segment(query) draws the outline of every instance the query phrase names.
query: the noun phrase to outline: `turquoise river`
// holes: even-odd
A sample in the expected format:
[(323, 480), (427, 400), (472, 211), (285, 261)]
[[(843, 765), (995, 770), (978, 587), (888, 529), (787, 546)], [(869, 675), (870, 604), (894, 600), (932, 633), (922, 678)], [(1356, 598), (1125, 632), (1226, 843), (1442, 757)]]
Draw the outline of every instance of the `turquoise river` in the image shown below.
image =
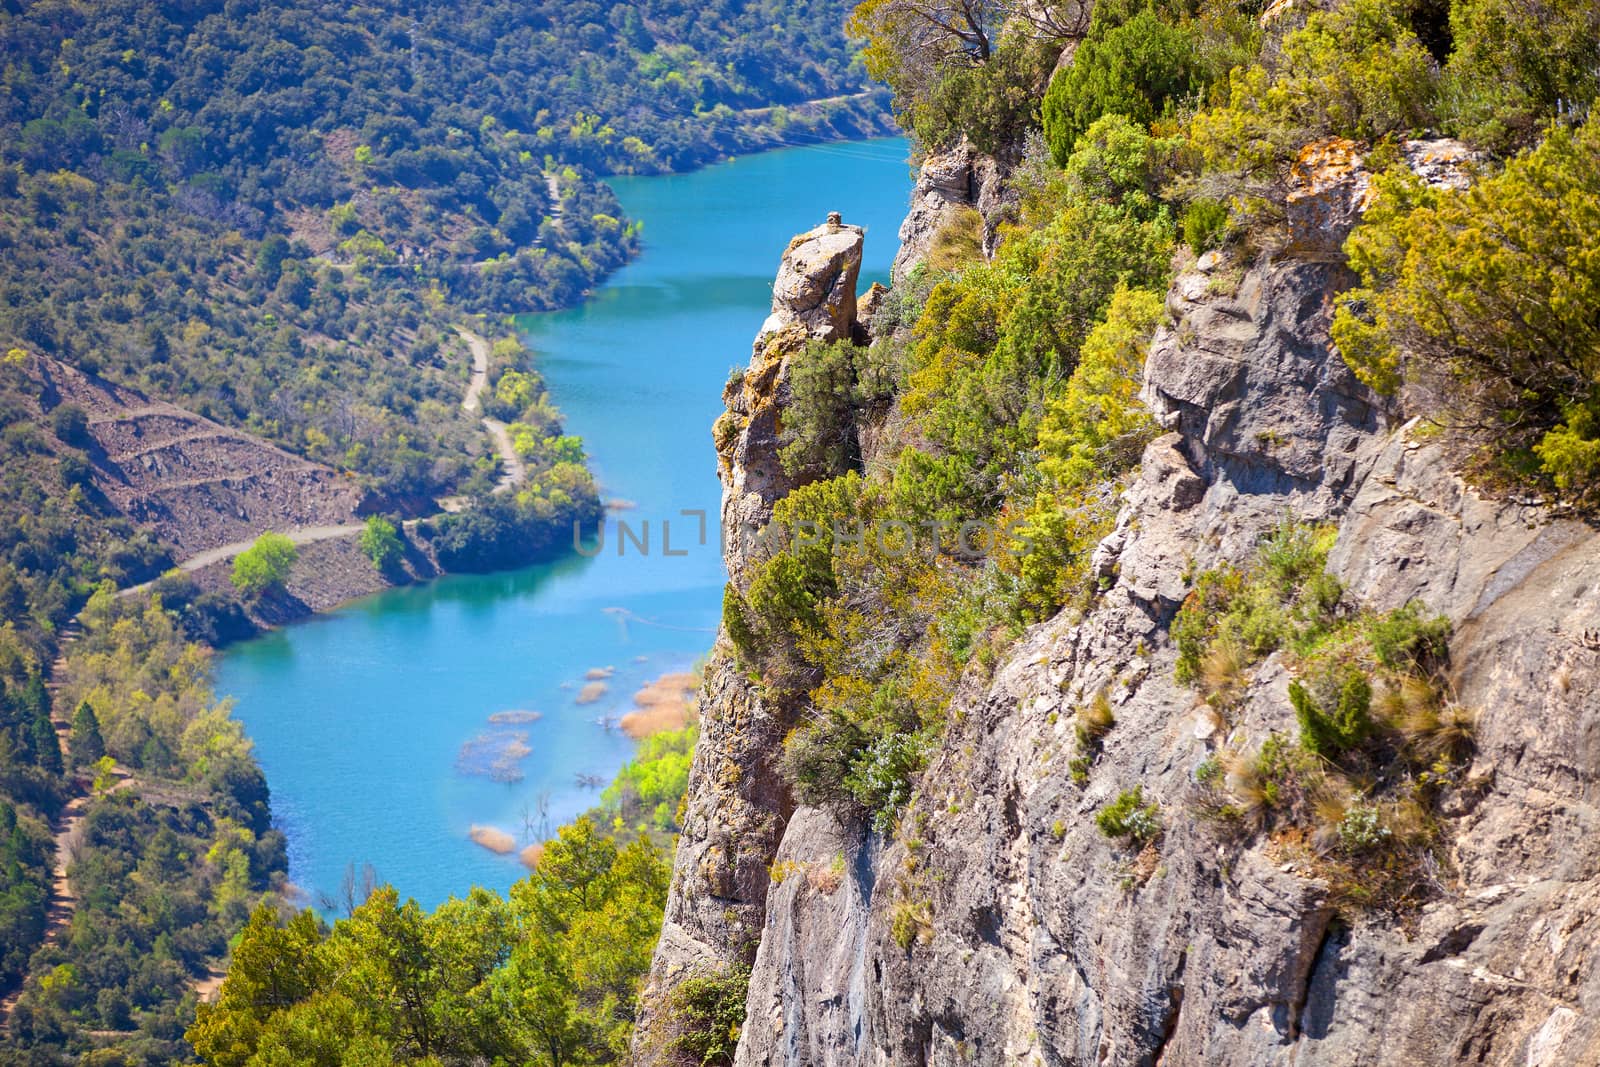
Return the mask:
[[(724, 573), (715, 535), (719, 495), (710, 431), (730, 368), (747, 362), (753, 337), (766, 315), (778, 259), (790, 236), (820, 223), (831, 209), (868, 228), (862, 286), (886, 278), (910, 184), (906, 142), (892, 139), (789, 149), (747, 157), (690, 174), (614, 181), (627, 214), (644, 222), (645, 252), (578, 309), (525, 319), (527, 340), (571, 431), (583, 437), (604, 495), (634, 505), (611, 516), (602, 553), (492, 576), (456, 576), (367, 598), (324, 616), (231, 648), (218, 659), (218, 689), (235, 698), (272, 789), (275, 817), (289, 839), (290, 877), (312, 903), (337, 897), (348, 865), (371, 864), (378, 878), (430, 907), (477, 884), (502, 890), (525, 873), (516, 854), (495, 854), (468, 839), (471, 826), (497, 827), (523, 843), (594, 805), (599, 793), (578, 776), (609, 781), (631, 753), (632, 742), (603, 721), (630, 709), (632, 692), (665, 672), (688, 669), (707, 652), (719, 614)], [(495, 730), (490, 715), (512, 710), (542, 713), (527, 725), (521, 782), (507, 783), (461, 770), (462, 747)], [(584, 706), (575, 702), (587, 671), (614, 667), (605, 697)], [(646, 552), (630, 539), (619, 556), (616, 522), (650, 535)], [(670, 523), (670, 556), (662, 542), (662, 523)], [(704, 544), (696, 515), (708, 517)]]

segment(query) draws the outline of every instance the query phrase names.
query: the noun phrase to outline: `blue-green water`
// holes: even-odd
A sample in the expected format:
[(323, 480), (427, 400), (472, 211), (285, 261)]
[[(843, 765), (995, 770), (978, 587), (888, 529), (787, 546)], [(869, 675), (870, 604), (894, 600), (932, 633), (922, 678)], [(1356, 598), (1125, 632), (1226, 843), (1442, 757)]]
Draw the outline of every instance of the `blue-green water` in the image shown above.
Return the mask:
[[(610, 780), (631, 752), (631, 741), (596, 720), (627, 711), (639, 686), (667, 671), (688, 668), (707, 651), (719, 613), (723, 573), (715, 527), (720, 493), (709, 432), (730, 367), (747, 363), (752, 339), (769, 310), (771, 281), (788, 238), (823, 221), (831, 209), (868, 228), (863, 286), (886, 277), (909, 187), (904, 141), (880, 140), (773, 152), (683, 175), (615, 181), (629, 217), (644, 221), (645, 251), (580, 309), (526, 319), (527, 338), (571, 432), (583, 435), (604, 495), (636, 505), (613, 514), (601, 554), (493, 576), (457, 577), (374, 596), (322, 617), (234, 647), (219, 658), (219, 691), (233, 695), (273, 791), (274, 812), (290, 843), (290, 877), (311, 899), (338, 892), (347, 864), (372, 864), (378, 876), (429, 907), (476, 884), (503, 889), (525, 873), (515, 855), (497, 855), (468, 840), (471, 825), (497, 826), (522, 841), (538, 835), (542, 794), (548, 831), (594, 804), (598, 793), (577, 783), (577, 774)], [(461, 747), (491, 727), (489, 715), (505, 710), (538, 710), (543, 718), (522, 726), (531, 753), (519, 763), (524, 780), (510, 784), (460, 770)], [(614, 666), (606, 697), (585, 707), (574, 703), (587, 669)], [(642, 538), (648, 522), (648, 554), (629, 541), (619, 557), (618, 520)], [(706, 513), (706, 541), (699, 544), (699, 520), (681, 511)], [(662, 521), (670, 522), (670, 556), (662, 543)]]

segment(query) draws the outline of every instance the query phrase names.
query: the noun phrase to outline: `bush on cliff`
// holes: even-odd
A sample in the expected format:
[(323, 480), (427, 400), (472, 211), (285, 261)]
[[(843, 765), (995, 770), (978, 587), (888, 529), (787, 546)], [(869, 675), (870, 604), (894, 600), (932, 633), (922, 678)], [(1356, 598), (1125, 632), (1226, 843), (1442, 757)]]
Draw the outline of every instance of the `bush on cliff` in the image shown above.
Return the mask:
[(1474, 434), (1501, 457), (1501, 469), (1517, 476), (1544, 479), (1579, 503), (1600, 503), (1600, 212), (1600, 122), (1592, 119), (1576, 130), (1554, 128), (1541, 146), (1511, 161), (1500, 174), (1480, 180), (1464, 191), (1430, 189), (1402, 172), (1378, 181), (1379, 198), (1345, 248), (1363, 286), (1341, 297), (1332, 335), (1344, 357), (1368, 385), (1390, 393), (1407, 383), (1422, 387), (1421, 404)]
[(1161, 17), (1154, 9), (1145, 8), (1120, 25), (1101, 19), (1075, 53), (1072, 62), (1055, 73), (1042, 102), (1044, 136), (1058, 165), (1065, 166), (1080, 139), (1101, 116), (1117, 114), (1147, 128), (1157, 118), (1171, 115), (1176, 106), (1199, 93), (1203, 84), (1195, 42), (1189, 30)]
[(1450, 4), (1449, 31), (1455, 45), (1443, 79), (1440, 108), (1451, 133), (1492, 150), (1508, 151), (1535, 141), (1552, 115), (1579, 116), (1586, 114), (1600, 92), (1600, 6), (1589, 0), (1546, 0), (1540, 3), (1509, 3), (1504, 0), (1455, 0)]

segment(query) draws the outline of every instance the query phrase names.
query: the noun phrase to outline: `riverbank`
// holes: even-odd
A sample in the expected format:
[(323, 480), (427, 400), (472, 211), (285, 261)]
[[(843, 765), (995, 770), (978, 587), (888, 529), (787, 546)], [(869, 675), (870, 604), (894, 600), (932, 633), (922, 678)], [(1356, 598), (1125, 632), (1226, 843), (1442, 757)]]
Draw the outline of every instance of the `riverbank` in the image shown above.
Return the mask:
[[(516, 853), (493, 853), (467, 837), (474, 824), (523, 837), (527, 819), (549, 831), (596, 807), (600, 793), (642, 746), (621, 729), (635, 694), (701, 660), (715, 637), (725, 574), (715, 532), (720, 496), (710, 430), (730, 365), (747, 362), (751, 334), (771, 309), (773, 271), (789, 238), (818, 224), (850, 189), (850, 221), (869, 228), (862, 287), (887, 277), (906, 194), (903, 140), (765, 153), (687, 174), (616, 181), (627, 215), (645, 222), (646, 250), (579, 308), (527, 317), (518, 323), (570, 434), (581, 437), (604, 496), (633, 502), (612, 515), (604, 551), (495, 574), (450, 575), (366, 597), (322, 616), (314, 626), (291, 626), (229, 648), (218, 660), (218, 690), (233, 696), (273, 790), (273, 807), (289, 837), (291, 878), (311, 894), (336, 893), (348, 864), (372, 863), (379, 876), (429, 907), (474, 885), (504, 890), (526, 873)], [(521, 781), (497, 781), (494, 756), (468, 761), (486, 773), (464, 771), (462, 747), (500, 726), (526, 735)], [(625, 521), (641, 537), (649, 524), (649, 550), (619, 543), (615, 524)], [(590, 704), (577, 702), (586, 683), (607, 684)], [(533, 722), (508, 722), (503, 712), (539, 711)], [(707, 516), (705, 543), (694, 535), (699, 521), (683, 511)], [(662, 543), (662, 522), (672, 521), (671, 552)], [(671, 826), (674, 803), (659, 814)], [(586, 675), (613, 666), (605, 679)]]

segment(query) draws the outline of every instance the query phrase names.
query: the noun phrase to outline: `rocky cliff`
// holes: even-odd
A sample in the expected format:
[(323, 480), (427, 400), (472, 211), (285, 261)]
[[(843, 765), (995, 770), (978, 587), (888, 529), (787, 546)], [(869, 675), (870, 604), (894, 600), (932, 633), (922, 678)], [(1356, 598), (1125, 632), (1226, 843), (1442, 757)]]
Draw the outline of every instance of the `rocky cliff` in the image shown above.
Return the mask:
[[(1146, 367), (1145, 399), (1163, 425), (1094, 560), (1104, 588), (1090, 609), (1033, 626), (991, 672), (969, 671), (957, 691), (946, 732), (892, 841), (791, 801), (773, 766), (792, 709), (767, 707), (722, 644), (712, 662), (667, 922), (646, 1001), (659, 1005), (682, 974), (743, 960), (753, 965), (738, 1064), (1499, 1064), (1532, 1067), (1600, 1063), (1600, 934), (1592, 920), (1600, 895), (1600, 536), (1536, 500), (1489, 498), (1454, 471), (1446, 441), (1392, 410), (1355, 380), (1328, 342), (1331, 299), (1349, 281), (1331, 255), (1361, 204), (1360, 165), (1332, 150), (1341, 172), (1302, 176), (1297, 237), (1282, 253), (1243, 263), (1209, 255), (1177, 277)], [(1319, 873), (1267, 834), (1227, 847), (1195, 812), (1196, 772), (1209, 757), (1296, 731), (1284, 661), (1276, 654), (1252, 672), (1225, 725), (1175, 675), (1171, 622), (1200, 571), (1244, 560), (1286, 515), (1338, 528), (1328, 567), (1354, 599), (1381, 611), (1414, 599), (1452, 620), (1450, 688), (1477, 716), (1474, 756), (1438, 801), (1443, 862), (1420, 908), (1401, 913), (1342, 908)], [(792, 244), (749, 371), (729, 387), (718, 431), (728, 528), (755, 529), (787, 488), (775, 460), (787, 362), (807, 339), (846, 331), (844, 280), (858, 242), (825, 227)], [(1134, 785), (1162, 807), (1165, 833), (1137, 856), (1097, 831), (1093, 814)], [(1116, 719), (1085, 779), (1069, 774), (1075, 708), (1104, 691)], [(647, 1062), (664, 1038), (646, 1025), (634, 1049)], [(728, 560), (735, 585), (747, 563), (737, 540)], [(1407, 153), (1427, 163), (1451, 152), (1436, 146)], [(768, 880), (768, 866), (805, 875)], [(805, 305), (779, 307), (792, 287)]]
[[(655, 955), (634, 1046), (636, 1061), (652, 1063), (668, 1038), (660, 1012), (673, 988), (685, 977), (752, 958), (765, 919), (770, 864), (793, 806), (772, 761), (792, 723), (792, 708), (772, 705), (757, 684), (740, 671), (725, 633), (720, 635), (705, 669), (700, 734), (661, 940)], [(793, 487), (778, 460), (782, 410), (789, 397), (789, 368), (810, 342), (848, 340), (857, 326), (857, 286), (865, 234), (860, 227), (845, 225), (835, 213), (822, 225), (795, 238), (784, 252), (773, 289), (772, 311), (756, 338), (747, 370), (731, 379), (723, 392), (727, 410), (713, 428), (723, 489), (721, 528), (731, 584), (743, 588), (757, 536), (771, 517), (773, 504)]]

